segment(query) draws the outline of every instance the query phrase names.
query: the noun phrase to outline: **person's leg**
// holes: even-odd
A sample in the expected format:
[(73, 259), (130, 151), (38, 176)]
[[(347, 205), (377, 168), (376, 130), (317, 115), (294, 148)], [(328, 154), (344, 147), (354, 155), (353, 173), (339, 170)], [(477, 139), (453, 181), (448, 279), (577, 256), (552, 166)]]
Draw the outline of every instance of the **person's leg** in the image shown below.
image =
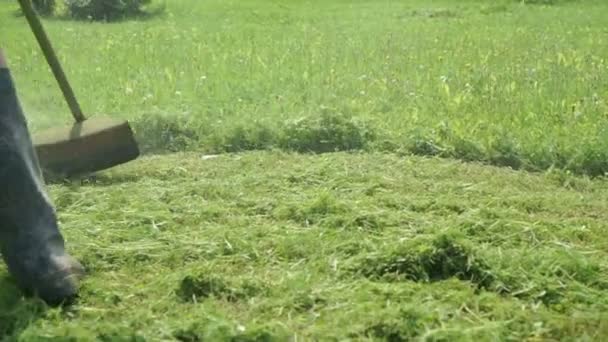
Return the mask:
[(0, 49), (0, 251), (10, 273), (22, 290), (29, 294), (37, 295), (50, 304), (58, 304), (75, 296), (78, 290), (78, 278), (84, 274), (83, 267), (65, 251), (64, 240), (60, 233), (54, 208), (47, 195), (37, 158), (11, 75), (1, 48)]

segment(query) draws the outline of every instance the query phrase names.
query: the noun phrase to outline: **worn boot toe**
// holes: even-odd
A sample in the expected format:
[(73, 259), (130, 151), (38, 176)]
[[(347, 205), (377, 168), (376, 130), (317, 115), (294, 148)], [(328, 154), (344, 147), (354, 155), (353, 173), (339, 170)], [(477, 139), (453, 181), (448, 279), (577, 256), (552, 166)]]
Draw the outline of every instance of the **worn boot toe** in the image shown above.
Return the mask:
[(83, 266), (71, 256), (64, 254), (64, 255), (52, 257), (52, 264), (50, 272), (45, 275), (41, 281), (33, 286), (32, 291), (50, 305), (56, 305), (71, 300), (77, 295), (79, 287), (79, 283), (85, 272)]
[(36, 296), (40, 298), (50, 305), (53, 306), (71, 302), (77, 295), (79, 288), (79, 284), (85, 273), (84, 267), (77, 261), (67, 253), (57, 254), (45, 253), (36, 257), (31, 257), (7, 258), (9, 269), (15, 278), (19, 286), (27, 295)]

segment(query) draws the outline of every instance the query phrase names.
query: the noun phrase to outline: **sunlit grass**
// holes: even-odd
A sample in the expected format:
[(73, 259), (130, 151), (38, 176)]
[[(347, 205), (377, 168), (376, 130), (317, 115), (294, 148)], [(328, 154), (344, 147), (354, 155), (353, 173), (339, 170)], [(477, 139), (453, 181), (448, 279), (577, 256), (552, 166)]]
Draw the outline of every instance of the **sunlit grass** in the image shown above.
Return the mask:
[[(602, 1), (557, 1), (552, 5), (525, 5), (520, 1), (210, 1), (167, 1), (165, 13), (151, 18), (107, 24), (45, 19), (45, 24), (86, 113), (131, 119), (145, 157), (86, 180), (48, 185), (70, 249), (89, 271), (76, 306), (50, 310), (35, 300), (21, 298), (3, 267), (0, 273), (0, 336), (7, 340), (198, 341), (379, 340), (607, 340), (607, 329), (606, 181), (596, 177), (608, 171), (608, 68), (605, 19), (608, 5)], [(33, 132), (70, 122), (69, 112), (23, 18), (13, 16), (16, 3), (0, 3), (3, 40)], [(530, 174), (505, 167), (544, 171)], [(449, 157), (451, 161), (420, 157)]]
[[(380, 132), (372, 145), (375, 149), (440, 155), (509, 166), (543, 170), (552, 166), (592, 175), (602, 175), (608, 170), (607, 121), (608, 109), (605, 13), (608, 8), (603, 2), (566, 2), (551, 6), (525, 5), (517, 1), (412, 2), (367, 2), (177, 1), (167, 2), (164, 14), (146, 20), (109, 24), (92, 24), (55, 20), (45, 21), (86, 113), (110, 115), (133, 120), (144, 145), (172, 150), (163, 140), (155, 141), (146, 129), (166, 117), (177, 123), (188, 122), (187, 144), (181, 144), (177, 149), (196, 148), (214, 152), (233, 149), (232, 140), (255, 139), (237, 148), (248, 149), (279, 147), (286, 122), (323, 113), (340, 114), (369, 121), (368, 127)], [(23, 19), (10, 17), (10, 6), (4, 3), (1, 8), (8, 34), (5, 43), (35, 131), (54, 125), (69, 123), (70, 115)], [(266, 136), (249, 138), (238, 136), (263, 127)]]
[(523, 340), (528, 338), (567, 340), (576, 338), (605, 339), (608, 282), (606, 256), (606, 183), (557, 173), (538, 175), (416, 157), (400, 158), (393, 155), (332, 153), (318, 156), (261, 152), (204, 158), (197, 153), (145, 158), (83, 182), (50, 185), (70, 250), (83, 262), (89, 273), (76, 306), (62, 310), (46, 310), (34, 300), (21, 300), (9, 279), (0, 283), (0, 333), (30, 341), (42, 336), (83, 340), (121, 340), (138, 337), (143, 341), (196, 340), (283, 341), (291, 337), (306, 340), (406, 340), (410, 338), (461, 340)]

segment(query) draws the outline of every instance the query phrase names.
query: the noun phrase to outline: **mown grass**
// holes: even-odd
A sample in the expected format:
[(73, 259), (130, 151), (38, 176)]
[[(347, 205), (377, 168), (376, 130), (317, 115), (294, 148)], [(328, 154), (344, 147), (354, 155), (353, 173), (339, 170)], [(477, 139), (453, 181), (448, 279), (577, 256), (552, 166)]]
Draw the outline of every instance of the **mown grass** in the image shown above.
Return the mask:
[[(70, 249), (89, 271), (76, 305), (51, 310), (35, 299), (23, 299), (0, 265), (0, 340), (202, 341), (365, 340), (606, 340), (608, 307), (606, 181), (599, 176), (607, 171), (605, 2), (549, 1), (550, 5), (505, 1), (289, 1), (182, 1), (169, 1), (162, 16), (108, 24), (44, 19), (86, 112), (131, 119), (146, 157), (93, 177), (49, 186)], [(70, 121), (67, 109), (22, 18), (14, 17), (14, 3), (2, 2), (0, 12), (6, 47), (33, 132)], [(479, 162), (518, 169), (546, 171), (531, 174), (509, 168), (484, 166)], [(447, 160), (420, 156), (452, 157)]]
[[(602, 1), (380, 1), (188, 1), (167, 1), (163, 14), (144, 19), (108, 24), (74, 22), (50, 19), (45, 22), (86, 112), (132, 119), (145, 150), (154, 152), (200, 149), (216, 152), (279, 148), (287, 150), (358, 149), (444, 156), (530, 170), (544, 170), (555, 167), (598, 177), (608, 171), (607, 101), (607, 52), (605, 18), (608, 5)], [(4, 42), (35, 131), (70, 121), (66, 106), (23, 19), (14, 17), (15, 4), (2, 3), (0, 13), (6, 32)], [(353, 120), (362, 131), (335, 145), (311, 146), (307, 141), (286, 141), (294, 122), (311, 121), (313, 127), (301, 126), (302, 135), (321, 140), (324, 133), (314, 130), (321, 114), (337, 117), (339, 129), (348, 131)]]
[(394, 155), (335, 153), (309, 156), (276, 152), (254, 152), (205, 157), (195, 153), (148, 157), (83, 181), (50, 185), (70, 249), (89, 270), (79, 300), (72, 308), (48, 309), (33, 299), (22, 299), (3, 270), (0, 288), (0, 334), (8, 340), (36, 341), (47, 337), (62, 340), (218, 341), (351, 340), (566, 340), (604, 340), (608, 335), (606, 311), (608, 307), (606, 183), (555, 172), (542, 175), (420, 157), (401, 158)]

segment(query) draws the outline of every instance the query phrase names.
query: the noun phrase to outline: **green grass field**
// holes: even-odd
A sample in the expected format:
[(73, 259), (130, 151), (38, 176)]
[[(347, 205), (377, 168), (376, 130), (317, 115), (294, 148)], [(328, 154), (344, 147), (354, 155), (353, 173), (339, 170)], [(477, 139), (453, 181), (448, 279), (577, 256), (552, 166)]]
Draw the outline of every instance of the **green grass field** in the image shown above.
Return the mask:
[[(43, 20), (86, 113), (131, 119), (146, 156), (88, 179), (49, 185), (70, 250), (89, 270), (78, 302), (70, 307), (52, 310), (34, 299), (22, 299), (2, 265), (0, 269), (0, 339), (28, 341), (303, 341), (316, 340), (433, 341), (578, 340), (599, 341), (608, 339), (608, 186), (604, 176), (608, 170), (608, 4), (603, 1), (557, 1), (552, 5), (525, 5), (518, 1), (388, 1), (171, 0), (161, 15), (115, 23), (86, 23), (53, 18)], [(0, 1), (1, 43), (6, 50), (33, 132), (71, 122), (68, 109), (23, 18), (15, 16), (16, 2)]]
[[(134, 120), (146, 151), (200, 149), (216, 152), (279, 148), (290, 150), (339, 150), (352, 149), (452, 157), (534, 170), (556, 167), (594, 176), (608, 173), (608, 95), (606, 17), (608, 6), (604, 1), (566, 2), (554, 6), (522, 5), (517, 1), (261, 1), (169, 1), (164, 15), (149, 20), (110, 24), (83, 24), (58, 19), (45, 22), (86, 112), (92, 115), (105, 114)], [(19, 85), (30, 90), (22, 95), (35, 130), (70, 121), (68, 110), (23, 18), (14, 18), (15, 6), (2, 5), (3, 36)], [(323, 147), (313, 142), (319, 136), (328, 142)]]

